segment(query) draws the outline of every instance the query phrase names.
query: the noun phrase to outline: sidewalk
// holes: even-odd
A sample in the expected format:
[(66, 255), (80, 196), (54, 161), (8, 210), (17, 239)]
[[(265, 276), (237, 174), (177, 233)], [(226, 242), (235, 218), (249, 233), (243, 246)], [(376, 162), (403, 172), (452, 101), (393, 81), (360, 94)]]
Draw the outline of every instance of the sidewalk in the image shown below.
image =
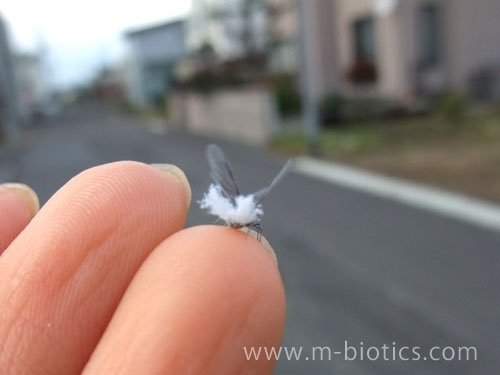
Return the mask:
[(294, 161), (294, 170), (302, 174), (332, 183), (403, 203), (417, 208), (424, 209), (498, 231), (500, 231), (500, 206), (489, 202), (444, 190), (406, 181), (398, 178), (388, 177), (360, 169), (336, 163), (324, 161), (308, 157), (297, 157)]

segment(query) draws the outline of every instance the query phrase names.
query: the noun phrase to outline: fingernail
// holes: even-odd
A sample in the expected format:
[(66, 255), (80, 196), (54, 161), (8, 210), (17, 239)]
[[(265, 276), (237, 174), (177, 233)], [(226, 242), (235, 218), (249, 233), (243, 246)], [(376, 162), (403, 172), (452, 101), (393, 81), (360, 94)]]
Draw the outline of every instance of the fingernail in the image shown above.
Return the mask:
[(259, 241), (263, 246), (269, 253), (276, 264), (278, 264), (277, 257), (275, 252), (268, 241), (263, 235), (259, 235), (256, 231), (252, 230), (249, 230), (245, 228), (239, 228), (239, 230), (246, 234), (247, 233)]
[(39, 199), (36, 193), (28, 186), (24, 184), (18, 183), (7, 183), (0, 185), (0, 188), (4, 188), (13, 192), (22, 198), (29, 206), (32, 212), (33, 217), (39, 210), (40, 206)]
[(170, 164), (150, 164), (155, 168), (167, 174), (172, 177), (178, 182), (180, 183), (184, 190), (186, 194), (186, 200), (187, 208), (189, 208), (191, 202), (192, 196), (191, 188), (188, 180), (185, 174), (181, 169), (174, 165)]

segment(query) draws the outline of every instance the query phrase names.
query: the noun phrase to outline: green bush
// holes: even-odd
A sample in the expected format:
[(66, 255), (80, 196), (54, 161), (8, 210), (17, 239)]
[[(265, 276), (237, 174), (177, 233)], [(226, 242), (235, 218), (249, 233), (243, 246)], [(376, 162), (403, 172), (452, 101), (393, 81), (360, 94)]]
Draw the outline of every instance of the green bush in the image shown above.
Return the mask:
[(325, 97), (320, 104), (320, 119), (323, 125), (330, 126), (345, 122), (362, 121), (393, 117), (403, 114), (403, 111), (397, 102), (389, 99), (374, 97), (345, 97), (338, 94), (332, 94)]
[(331, 94), (327, 95), (321, 100), (320, 105), (319, 113), (320, 121), (323, 125), (332, 125), (337, 124), (343, 120), (343, 109), (345, 105), (345, 98), (339, 94)]
[(207, 94), (215, 90), (220, 84), (220, 80), (218, 76), (213, 72), (209, 70), (203, 70), (194, 74), (190, 79), (183, 82), (183, 86), (189, 89), (203, 93)]
[(271, 83), (278, 111), (281, 116), (285, 118), (288, 117), (292, 117), (300, 114), (301, 110), (301, 100), (300, 93), (293, 77), (286, 76), (284, 77), (280, 77), (276, 79)]
[(456, 93), (449, 93), (441, 96), (437, 98), (433, 107), (433, 112), (438, 118), (443, 120), (450, 124), (458, 125), (462, 123), (466, 116), (467, 108), (467, 103), (465, 98), (463, 95)]

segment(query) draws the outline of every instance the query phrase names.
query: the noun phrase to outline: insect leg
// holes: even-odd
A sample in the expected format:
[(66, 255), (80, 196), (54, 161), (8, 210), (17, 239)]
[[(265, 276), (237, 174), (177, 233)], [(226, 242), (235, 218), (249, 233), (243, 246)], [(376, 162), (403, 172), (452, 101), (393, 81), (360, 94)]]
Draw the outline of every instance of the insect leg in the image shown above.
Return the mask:
[(253, 223), (255, 224), (250, 224), (252, 225), (248, 227), (251, 228), (257, 233), (257, 240), (260, 241), (261, 241), (263, 230), (260, 224), (261, 223)]

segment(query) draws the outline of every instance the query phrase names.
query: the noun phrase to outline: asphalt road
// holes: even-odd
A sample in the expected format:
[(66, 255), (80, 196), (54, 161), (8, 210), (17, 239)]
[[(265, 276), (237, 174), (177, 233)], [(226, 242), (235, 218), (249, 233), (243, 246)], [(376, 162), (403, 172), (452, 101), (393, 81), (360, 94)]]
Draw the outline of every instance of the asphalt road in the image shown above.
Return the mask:
[[(266, 236), (276, 250), (287, 293), (288, 316), (284, 346), (304, 347), (300, 360), (279, 360), (276, 374), (338, 374), (342, 375), (389, 374), (500, 374), (500, 233), (478, 227), (394, 202), (350, 190), (292, 173), (266, 200), (263, 226)], [(214, 140), (179, 133), (155, 134), (134, 119), (120, 117), (116, 113), (89, 107), (71, 110), (26, 131), (23, 142), (18, 148), (0, 148), (0, 178), (13, 179), (30, 184), (44, 202), (72, 176), (91, 166), (118, 160), (139, 160), (147, 163), (160, 162), (175, 163), (185, 171), (192, 185), (194, 201), (202, 196), (209, 183), (204, 151), (206, 145)], [(285, 160), (258, 148), (218, 141), (230, 156), (242, 190), (254, 191), (268, 183)], [(381, 358), (383, 344), (388, 346), (387, 356), (392, 357), (392, 347), (421, 346), (421, 360), (371, 360), (359, 358), (360, 347), (378, 346)], [(432, 361), (426, 351), (433, 346), (447, 347), (476, 346), (478, 361)], [(188, 218), (188, 226), (213, 222), (194, 203)], [(344, 360), (345, 340), (358, 350), (358, 358), (352, 361)], [(326, 351), (322, 361), (318, 350), (315, 357), (312, 361), (312, 347), (331, 347), (332, 357), (330, 361)], [(403, 351), (404, 356), (413, 354)]]

